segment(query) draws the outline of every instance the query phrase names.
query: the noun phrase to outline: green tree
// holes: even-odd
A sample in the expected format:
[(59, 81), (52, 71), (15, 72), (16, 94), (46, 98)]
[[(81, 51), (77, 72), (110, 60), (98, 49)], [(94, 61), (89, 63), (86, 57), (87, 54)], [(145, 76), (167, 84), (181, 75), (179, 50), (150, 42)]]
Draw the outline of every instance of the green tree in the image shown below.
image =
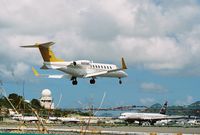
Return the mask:
[(38, 99), (32, 99), (30, 103), (33, 108), (37, 109), (41, 109), (42, 108)]
[(9, 94), (8, 98), (16, 109), (20, 109), (24, 108), (24, 101), (23, 97), (16, 94), (17, 93), (11, 93), (13, 94)]

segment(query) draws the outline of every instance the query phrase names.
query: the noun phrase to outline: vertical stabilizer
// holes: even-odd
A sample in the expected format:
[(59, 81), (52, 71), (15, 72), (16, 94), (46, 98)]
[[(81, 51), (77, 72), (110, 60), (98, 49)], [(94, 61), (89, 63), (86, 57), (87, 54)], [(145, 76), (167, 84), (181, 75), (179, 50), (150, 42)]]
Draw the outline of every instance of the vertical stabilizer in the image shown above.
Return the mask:
[(39, 44), (37, 43), (34, 45), (21, 46), (21, 47), (28, 48), (39, 48), (39, 49), (44, 61), (47, 62), (60, 62), (64, 61), (64, 60), (57, 58), (54, 54), (50, 47), (51, 46), (55, 43), (53, 42), (45, 42), (47, 43), (43, 43)]
[(166, 114), (167, 106), (168, 102), (166, 101), (160, 110), (160, 114)]

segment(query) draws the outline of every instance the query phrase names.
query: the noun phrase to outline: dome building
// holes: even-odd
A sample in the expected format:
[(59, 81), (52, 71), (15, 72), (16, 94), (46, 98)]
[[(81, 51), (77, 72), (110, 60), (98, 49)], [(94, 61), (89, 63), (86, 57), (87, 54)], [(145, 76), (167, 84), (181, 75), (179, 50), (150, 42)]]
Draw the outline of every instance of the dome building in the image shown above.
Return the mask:
[(51, 93), (52, 92), (48, 89), (44, 89), (43, 91), (42, 89), (40, 101), (41, 106), (45, 108), (46, 109), (54, 109), (54, 105), (53, 100)]

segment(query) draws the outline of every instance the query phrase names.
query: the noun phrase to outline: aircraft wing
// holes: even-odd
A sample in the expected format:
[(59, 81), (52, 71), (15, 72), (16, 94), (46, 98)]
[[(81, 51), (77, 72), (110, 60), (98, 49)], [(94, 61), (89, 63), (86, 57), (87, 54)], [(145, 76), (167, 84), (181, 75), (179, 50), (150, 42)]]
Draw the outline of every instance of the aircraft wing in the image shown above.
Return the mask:
[(109, 73), (119, 71), (124, 69), (118, 68), (120, 69), (115, 69), (106, 71), (102, 71), (88, 74), (84, 76), (86, 78), (95, 77), (103, 75)]
[(67, 78), (71, 78), (71, 76), (67, 74), (61, 75), (55, 75), (57, 74), (51, 75), (43, 74), (39, 74), (36, 69), (32, 67), (32, 70), (35, 76), (38, 77), (51, 78), (56, 79)]
[(97, 72), (85, 75), (84, 77), (87, 78), (99, 76), (105, 74), (109, 72), (107, 71), (100, 71), (102, 72)]
[(167, 119), (180, 119), (189, 118), (186, 116), (173, 115), (169, 116), (171, 115), (167, 116)]

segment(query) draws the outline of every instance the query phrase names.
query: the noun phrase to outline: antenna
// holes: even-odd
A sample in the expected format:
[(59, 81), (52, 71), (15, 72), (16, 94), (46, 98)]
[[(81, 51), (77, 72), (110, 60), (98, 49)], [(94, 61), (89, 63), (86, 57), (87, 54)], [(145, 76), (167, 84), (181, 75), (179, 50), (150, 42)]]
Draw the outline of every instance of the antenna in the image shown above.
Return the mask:
[[(85, 135), (87, 130), (88, 130), (88, 129), (90, 125), (91, 116), (89, 116), (89, 118), (88, 123), (87, 123), (84, 131), (83, 131), (83, 135)], [(98, 110), (100, 109), (104, 101), (106, 94), (106, 93), (105, 91), (101, 101), (100, 106), (99, 105)], [(95, 115), (99, 112), (97, 111), (93, 114)], [(93, 108), (94, 107), (90, 108), (93, 109)], [(83, 129), (83, 127), (81, 128)]]
[(60, 97), (58, 102), (56, 106), (54, 107), (57, 108), (58, 107), (62, 99), (62, 93), (60, 93)]
[(104, 100), (106, 96), (106, 92), (104, 92), (104, 94), (102, 98), (101, 102), (98, 108), (98, 109), (94, 114), (95, 116), (98, 112), (98, 110), (102, 107)]

